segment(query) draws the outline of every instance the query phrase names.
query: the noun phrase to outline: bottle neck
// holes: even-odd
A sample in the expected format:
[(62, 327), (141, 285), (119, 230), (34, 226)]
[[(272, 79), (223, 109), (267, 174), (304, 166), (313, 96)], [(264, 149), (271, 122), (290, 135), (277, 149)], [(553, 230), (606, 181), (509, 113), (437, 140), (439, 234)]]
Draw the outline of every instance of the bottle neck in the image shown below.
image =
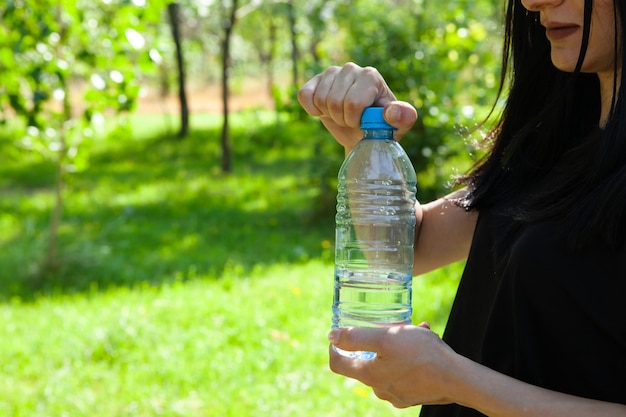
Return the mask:
[(393, 130), (389, 129), (363, 129), (364, 134), (363, 139), (389, 140), (393, 140)]

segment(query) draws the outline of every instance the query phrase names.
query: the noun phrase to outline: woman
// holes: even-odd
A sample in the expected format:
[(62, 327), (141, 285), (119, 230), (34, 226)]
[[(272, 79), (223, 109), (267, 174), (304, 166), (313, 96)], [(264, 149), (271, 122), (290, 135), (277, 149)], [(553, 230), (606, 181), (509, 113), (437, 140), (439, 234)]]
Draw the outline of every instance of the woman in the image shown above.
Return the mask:
[[(415, 275), (420, 274), (461, 259), (468, 259), (443, 339), (430, 330), (428, 324), (387, 328), (333, 330), (328, 339), (341, 349), (375, 351), (379, 355), (372, 361), (359, 361), (330, 352), (330, 369), (370, 385), (378, 397), (402, 408), (424, 403), (421, 416), (626, 416), (626, 245), (626, 113), (622, 67), (626, 36), (621, 22), (626, 22), (626, 0), (508, 0), (503, 74), (510, 73), (511, 87), (505, 110), (491, 134), (489, 154), (463, 180), (465, 187), (441, 199), (416, 207)], [(398, 139), (411, 128), (418, 114), (410, 104), (397, 101), (377, 70), (349, 64), (318, 74), (302, 87), (298, 98), (308, 113), (318, 117), (348, 153), (360, 138), (359, 118), (363, 108), (372, 105), (384, 106), (387, 121), (398, 128)]]

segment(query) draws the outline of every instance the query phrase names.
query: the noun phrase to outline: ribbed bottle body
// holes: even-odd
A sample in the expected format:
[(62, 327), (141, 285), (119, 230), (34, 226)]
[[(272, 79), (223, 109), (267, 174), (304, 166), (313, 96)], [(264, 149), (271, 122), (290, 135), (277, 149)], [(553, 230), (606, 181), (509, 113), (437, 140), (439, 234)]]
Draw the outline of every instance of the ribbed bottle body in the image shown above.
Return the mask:
[[(369, 138), (365, 137), (347, 157), (339, 172), (336, 223), (335, 250), (335, 278), (332, 328), (349, 326), (362, 327), (410, 324), (412, 311), (412, 276), (414, 249), (416, 176), (413, 166), (401, 146), (392, 139)], [(351, 355), (366, 358), (372, 353), (351, 353)]]

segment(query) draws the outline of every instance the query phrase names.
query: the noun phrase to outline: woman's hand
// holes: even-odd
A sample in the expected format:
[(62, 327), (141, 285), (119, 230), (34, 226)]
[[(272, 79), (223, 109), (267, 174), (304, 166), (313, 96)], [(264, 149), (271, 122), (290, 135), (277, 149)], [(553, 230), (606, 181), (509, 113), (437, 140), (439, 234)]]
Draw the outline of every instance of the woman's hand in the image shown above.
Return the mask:
[(384, 116), (387, 122), (398, 129), (394, 135), (397, 141), (413, 126), (417, 118), (417, 113), (414, 107), (408, 103), (397, 101), (394, 95), (379, 72), (373, 67), (360, 67), (352, 62), (341, 67), (334, 66), (329, 68), (324, 72), (315, 76), (302, 86), (298, 94), (298, 98), (302, 106), (310, 115), (318, 117), (333, 136), (346, 148), (346, 152), (350, 151), (362, 137), (360, 126), (361, 114), (366, 107), (376, 106), (385, 107)]
[(328, 339), (339, 348), (350, 351), (377, 351), (377, 356), (371, 360), (362, 360), (345, 357), (330, 349), (330, 368), (335, 372), (358, 380), (372, 387), (378, 397), (391, 403), (396, 407), (403, 408), (420, 404), (446, 404), (453, 403), (472, 408), (490, 417), (518, 417), (541, 416), (562, 417), (626, 417), (626, 405), (606, 402), (560, 393), (526, 383), (490, 369), (456, 353), (432, 331), (425, 322), (418, 326), (406, 326), (370, 328), (345, 328), (332, 330)]
[(372, 387), (376, 395), (381, 399), (391, 402), (395, 407), (402, 408), (422, 404), (443, 404), (452, 402), (445, 395), (450, 392), (445, 383), (448, 379), (447, 372), (457, 354), (444, 343), (438, 335), (431, 331), (428, 323), (423, 323), (418, 326), (409, 326), (370, 328), (345, 328), (333, 330), (328, 337), (331, 343), (341, 349), (351, 351), (361, 350), (378, 352), (373, 360), (362, 360), (345, 357), (330, 349), (330, 366), (332, 371), (358, 380)]

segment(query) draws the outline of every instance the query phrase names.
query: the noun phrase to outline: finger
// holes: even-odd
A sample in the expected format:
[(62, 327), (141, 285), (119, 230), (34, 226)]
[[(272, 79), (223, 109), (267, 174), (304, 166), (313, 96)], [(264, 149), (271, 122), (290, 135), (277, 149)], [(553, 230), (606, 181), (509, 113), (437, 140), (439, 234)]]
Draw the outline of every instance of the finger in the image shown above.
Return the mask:
[(333, 66), (328, 68), (324, 73), (322, 73), (316, 87), (313, 97), (314, 105), (326, 116), (331, 117), (340, 125), (345, 125), (343, 117), (343, 102), (347, 92), (354, 82), (357, 76), (356, 71), (356, 65), (347, 64), (342, 67)]
[(323, 112), (326, 108), (328, 114), (338, 126), (344, 126), (359, 129), (361, 116), (365, 108), (373, 105), (382, 106), (389, 102), (394, 101), (395, 97), (378, 71), (372, 67), (361, 67), (353, 63), (347, 63), (342, 68), (334, 67), (327, 70), (319, 84), (314, 98), (316, 106)]
[[(329, 80), (325, 84), (318, 86), (318, 92), (316, 96), (318, 108), (325, 107), (327, 110), (327, 114), (333, 121), (336, 125), (354, 128), (358, 128), (360, 124), (360, 117), (363, 109), (372, 103), (374, 97), (369, 97), (359, 90), (362, 80), (362, 69), (357, 65), (353, 63), (347, 63)], [(328, 87), (328, 91), (324, 90)]]
[(408, 132), (415, 123), (418, 117), (416, 109), (409, 103), (401, 101), (389, 101), (384, 107), (384, 117), (387, 122), (398, 129), (394, 135), (397, 141)]
[(340, 354), (333, 349), (333, 345), (330, 345), (329, 352), (329, 366), (332, 372), (354, 379), (358, 380), (368, 385), (371, 379), (368, 377), (369, 373), (369, 368), (371, 361), (358, 359)]
[[(344, 116), (345, 125), (355, 128), (359, 128), (362, 114), (364, 109), (373, 105), (382, 106), (389, 101), (389, 92), (382, 78), (376, 69), (369, 67), (365, 67), (360, 70), (357, 76), (347, 90), (341, 102), (335, 104), (338, 106), (337, 111), (341, 111)], [(351, 71), (350, 67), (346, 64), (347, 71)]]
[(332, 119), (328, 117), (323, 116), (319, 118), (323, 124), (332, 135), (336, 138), (345, 138), (341, 140), (341, 144), (351, 149), (357, 144), (362, 137), (362, 132), (353, 128), (342, 126), (337, 125)]
[(303, 85), (298, 92), (298, 100), (305, 111), (312, 116), (321, 116), (322, 112), (316, 106), (313, 99), (318, 85), (321, 79), (322, 74), (318, 74), (312, 78)]
[(355, 328), (344, 328), (334, 329), (329, 335), (329, 339), (333, 345), (341, 349), (349, 351), (366, 351), (379, 352), (381, 348), (381, 341), (389, 331), (389, 328), (378, 327), (376, 328)]
[(353, 64), (351, 66), (345, 65), (344, 67), (332, 66), (322, 73), (315, 76), (301, 87), (298, 96), (299, 100), (304, 108), (313, 116), (331, 116), (336, 120), (340, 121), (340, 125), (344, 125), (343, 116), (334, 114), (341, 111), (341, 106), (335, 104), (342, 101), (345, 96), (346, 92), (356, 77), (353, 73), (353, 67), (357, 66)]
[[(372, 106), (382, 107), (396, 99), (378, 70), (372, 67), (366, 67), (362, 68), (356, 67), (359, 68), (358, 75), (346, 93), (342, 102), (344, 119), (347, 126), (356, 127), (360, 127), (360, 121), (364, 108)], [(346, 64), (347, 71), (356, 72), (351, 69), (350, 64)]]

